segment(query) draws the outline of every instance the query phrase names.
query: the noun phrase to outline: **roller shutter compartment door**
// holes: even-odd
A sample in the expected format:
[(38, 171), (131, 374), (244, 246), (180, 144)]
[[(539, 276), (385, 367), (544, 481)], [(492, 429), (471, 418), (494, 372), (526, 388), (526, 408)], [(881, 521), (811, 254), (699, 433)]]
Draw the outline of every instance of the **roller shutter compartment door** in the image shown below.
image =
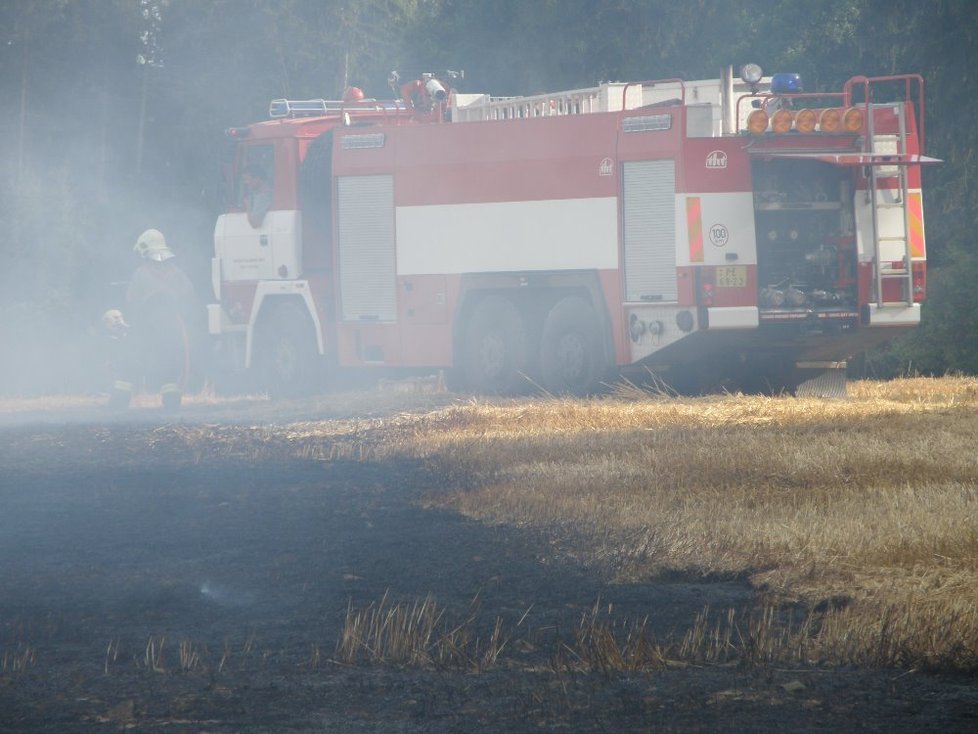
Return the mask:
[(347, 321), (369, 321), (394, 322), (397, 316), (393, 177), (380, 175), (344, 177), (337, 178), (338, 241), (342, 320)]
[(626, 300), (632, 302), (668, 302), (677, 300), (675, 200), (675, 163), (671, 160), (628, 162), (623, 163), (623, 190), (624, 256)]

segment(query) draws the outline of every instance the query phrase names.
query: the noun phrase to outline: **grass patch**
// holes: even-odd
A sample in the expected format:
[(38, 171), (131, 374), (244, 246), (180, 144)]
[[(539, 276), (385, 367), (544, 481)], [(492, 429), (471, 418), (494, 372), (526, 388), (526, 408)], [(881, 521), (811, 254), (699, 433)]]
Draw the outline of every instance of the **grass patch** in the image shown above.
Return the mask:
[(432, 667), (480, 671), (494, 666), (506, 643), (499, 618), (485, 636), (480, 637), (477, 631), (478, 598), (474, 599), (468, 615), (460, 621), (452, 620), (431, 596), (409, 603), (395, 603), (385, 594), (381, 600), (363, 608), (349, 607), (336, 648), (335, 659), (342, 664), (389, 664), (416, 667)]
[[(562, 666), (595, 669), (654, 667), (671, 661), (712, 662), (776, 660), (951, 670), (978, 670), (978, 452), (978, 379), (947, 377), (852, 383), (848, 401), (732, 395), (687, 399), (625, 387), (609, 396), (588, 401), (553, 398), (490, 401), (384, 393), (322, 397), (296, 421), (287, 406), (268, 405), (266, 419), (242, 426), (205, 422), (136, 426), (128, 431), (83, 427), (12, 437), (0, 454), (11, 466), (50, 461), (50, 442), (73, 439), (77, 465), (110, 460), (151, 465), (155, 455), (146, 445), (166, 445), (166, 465), (233, 461), (424, 461), (435, 483), (425, 502), (486, 522), (528, 527), (549, 536), (551, 552), (592, 567), (619, 581), (649, 581), (676, 574), (749, 579), (758, 592), (758, 607), (748, 616), (719, 610), (692, 622), (689, 640), (650, 641), (641, 622), (612, 621), (592, 614), (564, 644)], [(432, 599), (398, 605), (386, 598), (362, 610), (349, 610), (344, 634), (335, 651), (337, 660), (481, 669), (492, 664), (506, 634), (465, 619), (450, 623)], [(203, 650), (166, 648), (170, 669), (195, 670), (203, 666)], [(33, 664), (33, 650), (5, 650), (0, 675), (18, 673)], [(164, 640), (149, 642), (143, 664), (150, 670), (164, 667)], [(319, 665), (319, 649), (312, 649), (309, 665)], [(332, 420), (307, 420), (320, 410)], [(15, 412), (23, 406), (7, 402), (0, 407)]]
[(964, 378), (920, 379), (855, 383), (849, 401), (731, 396), (690, 400), (637, 394), (635, 390), (592, 402), (564, 400), (457, 405), (418, 418), (410, 450), (427, 456), (437, 471), (464, 486), (458, 490), (430, 495), (429, 503), (450, 507), (481, 521), (540, 528), (557, 539), (556, 549), (622, 580), (642, 580), (673, 572), (748, 577), (775, 608), (793, 604), (813, 611), (804, 631), (776, 646), (778, 656), (870, 665), (911, 665), (939, 669), (978, 668), (978, 613), (973, 590), (978, 584), (978, 460), (973, 449), (978, 427), (978, 381)]
[(6, 679), (24, 675), (35, 665), (37, 658), (37, 651), (35, 647), (25, 643), (19, 643), (12, 649), (3, 650), (0, 654), (0, 682)]

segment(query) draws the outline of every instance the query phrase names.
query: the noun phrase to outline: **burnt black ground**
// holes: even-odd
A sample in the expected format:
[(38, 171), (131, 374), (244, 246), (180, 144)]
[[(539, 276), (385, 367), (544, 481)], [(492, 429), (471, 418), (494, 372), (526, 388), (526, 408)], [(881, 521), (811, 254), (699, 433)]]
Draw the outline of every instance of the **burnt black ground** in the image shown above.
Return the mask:
[[(158, 416), (133, 423), (110, 421), (8, 425), (0, 429), (0, 709), (0, 731), (168, 731), (259, 732), (300, 731), (805, 731), (972, 731), (978, 729), (978, 687), (973, 679), (932, 677), (918, 672), (692, 666), (639, 673), (557, 673), (550, 665), (559, 640), (569, 640), (573, 626), (598, 601), (618, 620), (649, 618), (649, 629), (661, 637), (682, 632), (707, 603), (716, 609), (751, 604), (751, 591), (744, 582), (689, 579), (626, 585), (610, 583), (600, 572), (555, 559), (551, 543), (573, 540), (509, 527), (482, 525), (442, 510), (423, 509), (417, 500), (444, 483), (419, 462), (327, 462), (282, 458), (257, 462), (223, 457), (214, 447), (177, 445)], [(486, 632), (498, 616), (513, 637), (496, 666), (483, 672), (339, 664), (331, 660), (348, 606), (363, 607), (384, 597), (409, 602), (431, 595), (451, 616), (464, 620), (477, 600), (476, 628)], [(197, 652), (201, 663), (188, 673), (180, 670), (180, 642)], [(165, 640), (160, 672), (146, 668), (147, 647)], [(20, 670), (17, 662), (28, 655), (33, 662)]]

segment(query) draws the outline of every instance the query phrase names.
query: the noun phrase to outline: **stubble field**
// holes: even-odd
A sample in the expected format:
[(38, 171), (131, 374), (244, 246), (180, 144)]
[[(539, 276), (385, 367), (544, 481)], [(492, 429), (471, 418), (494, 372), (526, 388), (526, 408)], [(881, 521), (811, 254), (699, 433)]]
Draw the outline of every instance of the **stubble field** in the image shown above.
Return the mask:
[(193, 397), (178, 417), (163, 415), (148, 396), (124, 416), (105, 412), (94, 398), (0, 401), (0, 553), (0, 729), (86, 731), (119, 728), (201, 731), (550, 729), (582, 730), (836, 730), (852, 723), (878, 731), (969, 730), (978, 723), (978, 380), (950, 378), (854, 383), (849, 401), (727, 395), (686, 400), (627, 387), (590, 401), (545, 398), (489, 401), (448, 394), (381, 392), (335, 395), (294, 403)]

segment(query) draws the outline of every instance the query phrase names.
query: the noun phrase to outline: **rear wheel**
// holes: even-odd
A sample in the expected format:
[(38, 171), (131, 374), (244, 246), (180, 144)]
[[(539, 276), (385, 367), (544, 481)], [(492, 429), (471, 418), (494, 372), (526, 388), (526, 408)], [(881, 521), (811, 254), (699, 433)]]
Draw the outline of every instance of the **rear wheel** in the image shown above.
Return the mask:
[(604, 366), (601, 332), (597, 314), (592, 306), (581, 297), (571, 296), (562, 299), (551, 309), (545, 320), (542, 333), (540, 363), (543, 383), (547, 391), (554, 393), (584, 394), (593, 387), (602, 374)]
[(524, 322), (519, 312), (510, 300), (501, 296), (488, 296), (478, 304), (467, 322), (462, 351), (462, 371), (466, 385), (474, 391), (487, 394), (503, 394), (518, 391), (526, 366), (526, 338)]
[(261, 321), (257, 330), (253, 356), (261, 386), (273, 399), (293, 397), (311, 393), (317, 385), (319, 361), (313, 325), (304, 309), (295, 304), (287, 304), (277, 308)]

